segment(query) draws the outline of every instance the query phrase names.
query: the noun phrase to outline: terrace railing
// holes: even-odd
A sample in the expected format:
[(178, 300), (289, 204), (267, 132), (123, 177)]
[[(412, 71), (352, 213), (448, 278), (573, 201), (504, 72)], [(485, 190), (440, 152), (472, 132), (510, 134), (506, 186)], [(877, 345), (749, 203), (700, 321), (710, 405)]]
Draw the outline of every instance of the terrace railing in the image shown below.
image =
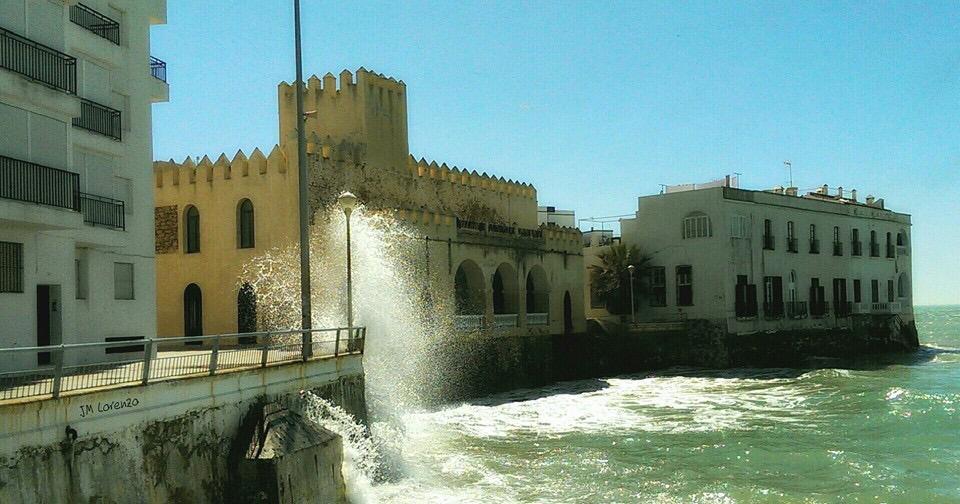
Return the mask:
[(78, 3), (70, 8), (70, 21), (115, 44), (120, 46), (120, 26), (118, 22), (95, 10), (81, 3)]
[(528, 326), (537, 325), (549, 325), (549, 313), (526, 313), (526, 322)]
[(117, 229), (125, 229), (125, 203), (120, 200), (84, 193), (80, 193), (81, 212), (83, 213), (85, 223), (95, 225), (100, 225)]
[(152, 56), (150, 56), (150, 67), (151, 75), (155, 78), (163, 82), (167, 82), (166, 73), (166, 62)]
[(0, 198), (39, 204), (78, 211), (80, 210), (79, 174), (4, 156), (0, 156)]
[(74, 118), (72, 122), (73, 126), (104, 135), (119, 141), (121, 139), (121, 112), (117, 110), (86, 99), (81, 98), (81, 113), (80, 117)]
[[(311, 353), (304, 353), (302, 342), (303, 331), (296, 330), (170, 338), (156, 338), (34, 347), (0, 348), (0, 360), (6, 368), (20, 364), (19, 369), (0, 371), (0, 401), (34, 398), (55, 398), (64, 393), (111, 387), (139, 385), (180, 378), (216, 375), (237, 370), (262, 368), (309, 360), (363, 353), (366, 331), (363, 327), (310, 330)], [(244, 337), (258, 338), (257, 345), (238, 345), (237, 340)], [(50, 366), (37, 367), (38, 355), (49, 355)], [(120, 354), (120, 359), (106, 357)]]
[(518, 327), (518, 314), (494, 314), (494, 327), (499, 328)]
[(2, 28), (0, 28), (0, 67), (13, 71), (32, 79), (70, 94), (76, 94), (76, 58)]

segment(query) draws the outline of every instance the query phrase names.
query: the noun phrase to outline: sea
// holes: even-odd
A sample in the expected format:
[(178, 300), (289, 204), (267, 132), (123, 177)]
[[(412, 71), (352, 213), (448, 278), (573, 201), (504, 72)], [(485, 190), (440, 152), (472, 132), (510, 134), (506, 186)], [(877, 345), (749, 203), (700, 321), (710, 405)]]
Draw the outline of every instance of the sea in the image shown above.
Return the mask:
[[(808, 369), (712, 369), (681, 368), (571, 382), (489, 396), (476, 400), (407, 413), (391, 428), (373, 426), (374, 442), (348, 448), (347, 489), (352, 502), (417, 503), (839, 503), (960, 503), (960, 306), (916, 307), (921, 348), (911, 355), (887, 355), (850, 362), (819, 361)], [(384, 469), (376, 479), (355, 467), (375, 443)]]

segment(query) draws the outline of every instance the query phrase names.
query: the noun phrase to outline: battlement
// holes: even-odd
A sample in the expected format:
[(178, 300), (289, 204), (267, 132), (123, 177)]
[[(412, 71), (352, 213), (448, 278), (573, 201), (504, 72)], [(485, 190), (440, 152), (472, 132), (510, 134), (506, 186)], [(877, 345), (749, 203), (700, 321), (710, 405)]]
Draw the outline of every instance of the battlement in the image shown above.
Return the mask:
[(421, 157), (419, 161), (410, 154), (407, 165), (407, 171), (411, 177), (419, 177), (448, 182), (465, 186), (474, 187), (536, 200), (536, 189), (531, 184), (519, 182), (489, 175), (485, 172), (479, 175), (476, 170), (470, 171), (456, 167), (449, 168), (446, 163), (439, 164), (435, 161), (428, 161)]
[(154, 161), (153, 166), (155, 181), (155, 187), (159, 189), (184, 184), (196, 184), (198, 181), (212, 183), (218, 180), (229, 180), (235, 177), (262, 176), (274, 173), (287, 173), (287, 157), (280, 145), (275, 145), (266, 157), (259, 148), (255, 148), (248, 158), (241, 149), (230, 159), (223, 152), (212, 162), (209, 156), (205, 155), (197, 162), (189, 156), (179, 163), (171, 159), (167, 161)]
[[(401, 80), (365, 69), (361, 66), (355, 74), (345, 69), (340, 72), (338, 85), (338, 77), (329, 72), (321, 78), (314, 74), (307, 79), (304, 86), (305, 96), (334, 96), (338, 93), (356, 92), (357, 87), (361, 85), (368, 85), (380, 87), (399, 92), (405, 92), (405, 83)], [(283, 81), (278, 84), (278, 91), (281, 98), (292, 98), (294, 94), (294, 84)]]

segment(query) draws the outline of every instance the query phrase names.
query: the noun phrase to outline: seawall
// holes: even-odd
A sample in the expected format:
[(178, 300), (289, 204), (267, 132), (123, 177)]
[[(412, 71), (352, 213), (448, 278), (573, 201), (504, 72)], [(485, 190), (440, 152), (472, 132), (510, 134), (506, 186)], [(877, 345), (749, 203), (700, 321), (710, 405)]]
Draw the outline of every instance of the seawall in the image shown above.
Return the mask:
[(360, 354), (155, 383), (149, 385), (109, 389), (51, 399), (0, 405), (0, 502), (25, 504), (81, 502), (112, 503), (153, 502), (177, 503), (225, 502), (229, 478), (228, 453), (247, 412), (267, 402), (279, 402), (295, 409), (300, 390), (312, 390), (362, 419), (365, 415), (363, 371)]
[(439, 365), (450, 374), (441, 387), (426, 392), (439, 400), (464, 399), (520, 388), (541, 386), (558, 381), (584, 379), (656, 370), (679, 366), (714, 368), (816, 367), (824, 362), (820, 358), (852, 360), (872, 355), (912, 351), (918, 348), (916, 325), (912, 322), (902, 325), (869, 322), (842, 329), (786, 331), (771, 333), (732, 334), (706, 321), (693, 320), (661, 330), (648, 326), (640, 330), (632, 330), (627, 326), (590, 324), (590, 331), (584, 334), (514, 337), (502, 337), (475, 335), (446, 346), (439, 357)]

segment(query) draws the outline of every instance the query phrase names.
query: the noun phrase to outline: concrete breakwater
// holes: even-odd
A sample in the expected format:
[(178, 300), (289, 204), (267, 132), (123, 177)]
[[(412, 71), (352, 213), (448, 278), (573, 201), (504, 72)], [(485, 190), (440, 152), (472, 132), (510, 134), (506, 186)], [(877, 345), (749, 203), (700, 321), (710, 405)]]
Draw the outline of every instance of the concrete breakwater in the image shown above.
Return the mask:
[[(300, 390), (309, 390), (362, 419), (366, 417), (363, 372), (359, 354), (217, 375), (182, 379), (141, 386), (109, 389), (51, 399), (0, 405), (0, 503), (40, 503), (94, 502), (103, 503), (154, 502), (178, 503), (229, 502), (228, 488), (236, 484), (228, 455), (246, 441), (238, 437), (247, 415), (269, 401), (297, 410)], [(322, 461), (339, 467), (339, 448), (332, 461)]]
[(865, 319), (847, 328), (732, 334), (707, 321), (691, 320), (681, 324), (664, 325), (659, 330), (655, 324), (633, 328), (626, 325), (602, 325), (592, 322), (586, 334), (504, 337), (476, 335), (446, 344), (439, 353), (437, 366), (448, 374), (447, 379), (424, 395), (440, 400), (463, 399), (520, 388), (541, 386), (559, 381), (584, 379), (684, 366), (721, 369), (726, 368), (817, 367), (816, 358), (855, 359), (876, 354), (914, 351), (918, 346), (917, 330), (913, 321), (901, 325), (888, 320)]

